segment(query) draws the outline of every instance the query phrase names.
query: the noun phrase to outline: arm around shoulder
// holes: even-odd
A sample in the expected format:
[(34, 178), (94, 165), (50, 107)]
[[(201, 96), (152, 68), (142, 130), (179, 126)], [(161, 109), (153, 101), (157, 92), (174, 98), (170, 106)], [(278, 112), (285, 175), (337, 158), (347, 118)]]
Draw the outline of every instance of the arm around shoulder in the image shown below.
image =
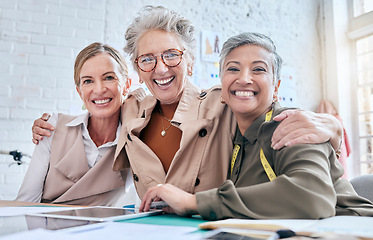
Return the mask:
[(320, 143), (330, 141), (335, 150), (339, 149), (342, 138), (343, 129), (337, 118), (329, 114), (315, 113), (310, 111), (298, 110), (286, 110), (273, 119), (281, 122), (273, 134), (272, 139), (272, 147), (275, 149), (280, 149), (285, 146), (292, 146), (297, 144)]

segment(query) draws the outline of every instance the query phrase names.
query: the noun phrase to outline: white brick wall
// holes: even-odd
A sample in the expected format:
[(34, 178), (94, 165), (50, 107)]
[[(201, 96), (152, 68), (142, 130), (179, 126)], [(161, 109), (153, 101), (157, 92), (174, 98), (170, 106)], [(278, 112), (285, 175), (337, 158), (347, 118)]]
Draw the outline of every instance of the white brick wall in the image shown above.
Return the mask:
[[(202, 30), (216, 31), (221, 33), (225, 41), (231, 35), (244, 31), (255, 31), (265, 33), (275, 40), (286, 65), (293, 67), (298, 89), (305, 89), (300, 100), (301, 107), (314, 110), (321, 98), (322, 89), (320, 77), (320, 32), (318, 28), (320, 0), (286, 0), (282, 1), (272, 0), (234, 0), (227, 1), (219, 0), (154, 0), (150, 2), (145, 0), (132, 1), (124, 0), (0, 0), (0, 87), (0, 150), (18, 150), (32, 155), (33, 147), (31, 140), (31, 128), (33, 121), (44, 112), (68, 112), (73, 109), (80, 109), (81, 103), (73, 84), (73, 65), (76, 54), (89, 43), (96, 41), (106, 42), (121, 50), (124, 44), (124, 33), (127, 25), (142, 6), (147, 4), (162, 5), (180, 12), (194, 23), (199, 37)], [(8, 165), (13, 162), (12, 157), (7, 155), (0, 155), (0, 199), (11, 199), (15, 197), (28, 165)], [(195, 68), (195, 79), (200, 80), (206, 77), (208, 68), (212, 63), (201, 62), (198, 58)]]

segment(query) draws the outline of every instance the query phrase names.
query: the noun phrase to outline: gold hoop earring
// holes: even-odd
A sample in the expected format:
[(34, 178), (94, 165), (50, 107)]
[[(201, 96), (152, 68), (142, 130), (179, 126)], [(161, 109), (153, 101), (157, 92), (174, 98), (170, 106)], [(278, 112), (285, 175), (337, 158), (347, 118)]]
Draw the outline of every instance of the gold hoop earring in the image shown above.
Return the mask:
[(221, 95), (220, 100), (221, 104), (226, 104), (226, 103), (222, 97)]
[(141, 79), (139, 79), (139, 83), (142, 84), (143, 84), (143, 80)]
[(126, 98), (127, 94), (125, 91), (122, 95), (121, 100), (121, 101), (123, 104)]
[(190, 70), (188, 73), (188, 76), (192, 76), (193, 74)]

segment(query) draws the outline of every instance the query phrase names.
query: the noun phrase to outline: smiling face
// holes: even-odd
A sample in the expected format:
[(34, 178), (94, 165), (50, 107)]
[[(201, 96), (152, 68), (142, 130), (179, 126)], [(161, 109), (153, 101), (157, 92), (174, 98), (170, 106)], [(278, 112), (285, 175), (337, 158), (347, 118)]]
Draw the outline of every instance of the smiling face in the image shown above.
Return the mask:
[[(275, 89), (273, 69), (273, 55), (263, 48), (255, 45), (243, 45), (232, 50), (227, 56), (223, 64), (221, 77), (222, 81), (222, 97), (227, 104), (229, 105), (236, 117), (240, 126), (240, 121), (250, 125), (253, 121), (268, 110), (271, 106), (274, 93), (277, 92), (277, 86)], [(242, 133), (241, 126), (240, 129)]]
[(142, 81), (144, 81), (152, 95), (158, 99), (163, 104), (170, 104), (179, 101), (185, 86), (188, 70), (188, 68), (191, 72), (191, 68), (184, 55), (179, 65), (174, 67), (168, 67), (162, 62), (160, 54), (170, 49), (177, 49), (181, 51), (184, 50), (178, 38), (175, 34), (160, 30), (150, 30), (143, 35), (139, 40), (137, 46), (138, 52), (137, 56), (150, 53), (157, 56), (157, 64), (153, 71), (148, 72), (144, 72), (138, 69), (139, 76)]
[(87, 109), (92, 115), (91, 117), (100, 118), (118, 117), (120, 106), (122, 105), (123, 91), (125, 86), (123, 77), (120, 72), (118, 63), (107, 53), (101, 53), (88, 59), (82, 66), (79, 76), (79, 84), (76, 88)]

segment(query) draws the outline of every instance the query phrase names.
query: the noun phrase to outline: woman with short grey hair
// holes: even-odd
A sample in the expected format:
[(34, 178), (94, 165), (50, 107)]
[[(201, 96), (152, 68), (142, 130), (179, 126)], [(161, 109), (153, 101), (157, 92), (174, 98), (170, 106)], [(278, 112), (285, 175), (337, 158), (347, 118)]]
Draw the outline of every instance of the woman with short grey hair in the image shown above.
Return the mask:
[(282, 108), (277, 101), (277, 94), (280, 83), (278, 76), (282, 61), (271, 39), (262, 34), (252, 33), (244, 33), (228, 39), (223, 45), (221, 67), (222, 97), (234, 114), (238, 127), (235, 133), (234, 142), (234, 148), (227, 180), (217, 188), (190, 194), (170, 184), (159, 185), (149, 189), (144, 196), (139, 211), (148, 211), (151, 203), (155, 199), (160, 199), (165, 201), (173, 211), (181, 215), (187, 215), (200, 214), (203, 218), (212, 220), (232, 218), (274, 219), (289, 218), (301, 219), (305, 218), (314, 219), (326, 218), (336, 215), (350, 215), (373, 216), (373, 204), (368, 200), (357, 195), (349, 181), (342, 178), (343, 170), (330, 143), (312, 144), (304, 144), (284, 147), (280, 150), (271, 149), (271, 138), (279, 123), (273, 120), (273, 116), (281, 114), (287, 108)]
[(227, 56), (230, 52), (240, 46), (245, 45), (254, 45), (262, 47), (268, 51), (273, 55), (273, 70), (276, 82), (280, 79), (281, 69), (283, 60), (279, 55), (276, 50), (276, 46), (274, 44), (272, 40), (263, 34), (259, 33), (250, 33), (246, 32), (236, 35), (234, 38), (230, 38), (229, 41), (226, 41), (222, 49), (220, 54), (219, 67), (219, 74), (221, 75), (223, 63), (224, 63)]
[[(133, 179), (138, 193), (141, 199), (148, 189), (159, 184), (170, 183), (190, 193), (194, 193), (216, 187), (225, 181), (233, 146), (233, 138), (236, 128), (236, 122), (230, 109), (225, 104), (220, 102), (222, 88), (218, 85), (208, 90), (201, 90), (192, 83), (189, 78), (193, 75), (194, 53), (194, 28), (190, 21), (176, 12), (160, 6), (146, 6), (138, 14), (128, 28), (125, 35), (127, 43), (124, 49), (129, 55), (139, 76), (139, 83), (145, 83), (151, 94), (141, 101), (129, 94), (122, 110), (123, 125), (118, 142), (113, 169), (120, 171), (131, 165)], [(292, 144), (308, 142), (323, 142), (333, 138), (338, 148), (340, 127), (337, 120), (327, 116), (316, 119), (308, 117), (316, 114), (309, 112), (287, 112), (282, 118), (288, 117), (289, 121), (280, 124), (279, 129), (283, 129), (278, 136), (279, 141), (272, 143), (280, 148), (286, 144)], [(42, 130), (37, 126), (46, 126), (38, 120), (34, 127), (34, 140), (39, 141)], [(125, 156), (124, 161), (118, 158), (121, 154)], [(320, 120), (329, 124), (322, 124), (318, 127)]]
[[(161, 29), (167, 32), (171, 32), (178, 36), (178, 37), (186, 51), (185, 50), (185, 54), (189, 59), (187, 60), (195, 60), (195, 49), (196, 41), (194, 35), (194, 27), (190, 21), (177, 13), (173, 11), (160, 6), (145, 6), (142, 10), (140, 15), (133, 21), (127, 29), (125, 34), (126, 44), (124, 50), (131, 58), (131, 62), (134, 62), (136, 57), (138, 54), (137, 43), (139, 39), (146, 31), (154, 29)], [(136, 71), (138, 70), (137, 66), (133, 65)]]

